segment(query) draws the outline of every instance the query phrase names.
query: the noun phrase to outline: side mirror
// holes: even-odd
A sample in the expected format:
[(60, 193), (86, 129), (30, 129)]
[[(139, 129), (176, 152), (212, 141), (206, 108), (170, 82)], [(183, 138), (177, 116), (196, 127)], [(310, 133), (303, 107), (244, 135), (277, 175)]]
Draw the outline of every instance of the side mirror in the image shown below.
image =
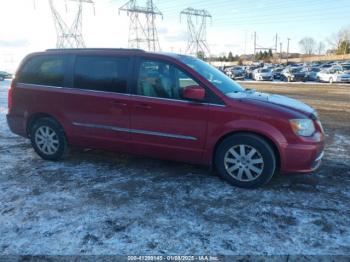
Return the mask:
[(195, 85), (185, 87), (182, 91), (182, 97), (191, 100), (197, 100), (199, 101), (204, 100), (205, 96), (205, 89), (199, 86)]

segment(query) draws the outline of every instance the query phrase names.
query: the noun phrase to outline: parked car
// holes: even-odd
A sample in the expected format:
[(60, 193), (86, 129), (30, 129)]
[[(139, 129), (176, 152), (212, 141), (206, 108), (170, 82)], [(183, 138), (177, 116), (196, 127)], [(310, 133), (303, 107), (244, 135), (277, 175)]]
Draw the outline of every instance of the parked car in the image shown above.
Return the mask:
[(342, 64), (341, 63), (341, 67), (340, 65), (342, 71), (350, 71), (350, 64), (346, 63)]
[(318, 67), (314, 67), (310, 68), (307, 74), (307, 80), (311, 81), (315, 81), (318, 80), (317, 75), (318, 72), (320, 72), (320, 68)]
[(8, 79), (12, 78), (12, 75), (11, 74), (4, 71), (0, 71), (0, 81), (4, 81), (3, 80), (8, 78)]
[(273, 74), (271, 70), (266, 68), (260, 68), (253, 71), (253, 79), (257, 81), (272, 81), (273, 79)]
[(329, 68), (333, 66), (333, 64), (329, 63), (324, 63), (326, 64), (322, 64), (319, 66), (321, 70), (324, 69)]
[(296, 81), (305, 81), (306, 79), (306, 74), (302, 67), (286, 67), (282, 72), (282, 80), (289, 82)]
[(222, 177), (232, 184), (241, 187), (256, 187), (267, 183), (277, 170), (288, 173), (303, 172), (311, 172), (319, 167), (324, 150), (324, 133), (320, 122), (314, 109), (299, 101), (284, 96), (261, 93), (244, 88), (215, 68), (201, 60), (187, 55), (151, 53), (135, 49), (60, 49), (31, 54), (24, 59), (17, 72), (8, 94), (8, 125), (13, 133), (29, 138), (34, 149), (41, 158), (49, 160), (58, 160), (65, 156), (70, 146), (105, 149), (185, 162), (214, 166)]
[(247, 66), (245, 70), (245, 74), (247, 78), (253, 79), (253, 71), (258, 68), (260, 67), (257, 66)]
[(317, 79), (321, 82), (329, 82), (330, 84), (338, 82), (341, 83), (350, 83), (350, 71), (346, 71), (340, 66), (336, 66), (331, 68), (323, 70), (317, 73)]
[(283, 72), (284, 68), (276, 68), (272, 70), (274, 80), (275, 79), (281, 79), (282, 75), (282, 70)]
[(245, 72), (243, 68), (238, 66), (237, 67), (233, 67), (228, 70), (226, 74), (231, 78), (235, 80), (243, 80), (245, 77)]

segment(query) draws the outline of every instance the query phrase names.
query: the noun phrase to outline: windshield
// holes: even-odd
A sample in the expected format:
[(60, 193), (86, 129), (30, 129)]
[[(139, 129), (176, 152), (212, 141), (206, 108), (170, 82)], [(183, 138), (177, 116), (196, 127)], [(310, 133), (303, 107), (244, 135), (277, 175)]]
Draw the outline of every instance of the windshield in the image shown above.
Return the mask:
[(263, 73), (269, 73), (271, 71), (268, 69), (261, 69), (260, 72)]
[(189, 56), (179, 55), (178, 57), (180, 61), (184, 63), (193, 69), (203, 77), (209, 81), (218, 89), (223, 93), (226, 94), (234, 92), (241, 92), (245, 90), (244, 88), (223, 73), (219, 70), (205, 62), (199, 59)]
[(302, 71), (302, 68), (292, 68), (291, 71), (293, 73), (297, 73)]

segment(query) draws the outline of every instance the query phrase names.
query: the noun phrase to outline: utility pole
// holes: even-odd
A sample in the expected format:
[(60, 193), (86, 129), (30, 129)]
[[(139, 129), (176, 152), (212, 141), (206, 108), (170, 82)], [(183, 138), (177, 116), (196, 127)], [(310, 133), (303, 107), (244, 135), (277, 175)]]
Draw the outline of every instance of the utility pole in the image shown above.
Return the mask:
[[(206, 30), (207, 26), (207, 19), (212, 19), (212, 17), (207, 10), (203, 9), (195, 9), (190, 7), (185, 9), (180, 12), (180, 23), (182, 15), (186, 16), (187, 23), (188, 37), (189, 35), (186, 53), (197, 56), (201, 51), (204, 57), (210, 57), (210, 51), (209, 46), (207, 40)], [(198, 20), (200, 21), (198, 24)]]
[(288, 64), (289, 50), (289, 46), (290, 38), (287, 38), (287, 59), (286, 57), (287, 61), (287, 65)]
[(154, 5), (153, 0), (147, 0), (146, 7), (140, 6), (138, 5), (136, 0), (130, 0), (119, 8), (119, 12), (124, 11), (130, 16), (129, 33), (128, 46), (134, 48), (144, 48), (150, 51), (155, 51), (160, 50), (160, 46), (156, 27), (155, 20), (158, 15), (163, 16), (160, 10)]
[(276, 54), (278, 51), (277, 47), (278, 43), (278, 35), (276, 32), (275, 41), (275, 50)]
[(254, 33), (254, 59), (256, 55), (256, 41), (257, 37), (256, 34), (256, 30)]
[[(49, 0), (49, 5), (54, 22), (56, 30), (56, 48), (84, 48), (85, 45), (82, 34), (82, 17), (83, 3), (88, 3), (94, 5), (94, 2), (91, 0), (71, 0), (69, 1), (76, 2), (77, 6), (77, 12), (74, 19), (73, 23), (69, 27), (67, 24), (62, 17), (62, 16), (56, 7), (53, 0)], [(64, 1), (67, 12), (68, 9), (67, 6), (67, 0)], [(34, 9), (36, 9), (36, 1), (34, 0)], [(63, 0), (60, 1), (63, 2)]]
[(280, 42), (280, 64), (282, 64), (282, 42)]

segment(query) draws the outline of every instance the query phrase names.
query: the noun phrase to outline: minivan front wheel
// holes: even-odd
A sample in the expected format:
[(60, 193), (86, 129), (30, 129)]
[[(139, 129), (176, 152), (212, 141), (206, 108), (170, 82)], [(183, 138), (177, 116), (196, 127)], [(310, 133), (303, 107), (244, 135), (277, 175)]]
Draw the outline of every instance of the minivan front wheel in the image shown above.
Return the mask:
[(258, 136), (251, 134), (238, 134), (226, 138), (219, 146), (216, 153), (215, 162), (219, 174), (227, 181), (236, 186), (246, 188), (255, 188), (263, 185), (270, 181), (276, 169), (276, 157), (270, 145), (265, 140)]
[(59, 160), (64, 156), (67, 151), (68, 147), (66, 138), (62, 128), (53, 118), (41, 118), (34, 122), (30, 129), (30, 136), (32, 145), (37, 154), (44, 159), (49, 160)]

